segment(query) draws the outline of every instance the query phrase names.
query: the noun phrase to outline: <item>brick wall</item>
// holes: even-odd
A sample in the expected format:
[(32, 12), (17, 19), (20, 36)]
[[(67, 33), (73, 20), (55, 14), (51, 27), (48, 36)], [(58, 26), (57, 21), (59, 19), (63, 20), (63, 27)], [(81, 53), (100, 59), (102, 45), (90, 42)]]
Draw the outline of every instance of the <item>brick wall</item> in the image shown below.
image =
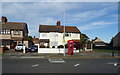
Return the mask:
[(0, 47), (0, 53), (3, 53), (3, 47)]

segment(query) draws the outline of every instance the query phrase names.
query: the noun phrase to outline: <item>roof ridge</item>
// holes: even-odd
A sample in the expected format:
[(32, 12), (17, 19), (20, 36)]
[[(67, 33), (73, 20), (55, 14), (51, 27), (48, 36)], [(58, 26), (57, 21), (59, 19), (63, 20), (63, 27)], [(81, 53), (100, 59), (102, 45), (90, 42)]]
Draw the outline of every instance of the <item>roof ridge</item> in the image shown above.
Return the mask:
[(22, 23), (25, 24), (27, 23), (23, 22), (8, 22), (6, 23), (11, 23), (22, 24)]

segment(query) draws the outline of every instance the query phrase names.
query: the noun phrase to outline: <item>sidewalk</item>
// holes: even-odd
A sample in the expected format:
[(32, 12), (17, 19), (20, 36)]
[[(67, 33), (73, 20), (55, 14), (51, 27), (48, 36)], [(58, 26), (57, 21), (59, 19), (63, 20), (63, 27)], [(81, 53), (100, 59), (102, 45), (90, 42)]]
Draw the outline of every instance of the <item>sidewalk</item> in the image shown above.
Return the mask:
[(52, 54), (48, 53), (50, 54), (39, 53), (39, 54), (36, 52), (29, 52), (25, 53), (19, 52), (15, 52), (13, 53), (5, 53), (2, 55), (4, 59), (5, 58), (41, 58), (48, 59), (52, 58), (59, 59), (101, 59), (110, 58), (120, 58), (120, 56), (117, 55), (119, 54), (115, 54), (115, 55), (116, 56), (112, 57), (112, 54), (110, 53), (104, 53), (90, 52), (86, 52), (76, 53), (72, 55), (70, 55), (66, 54), (65, 56), (62, 54)]

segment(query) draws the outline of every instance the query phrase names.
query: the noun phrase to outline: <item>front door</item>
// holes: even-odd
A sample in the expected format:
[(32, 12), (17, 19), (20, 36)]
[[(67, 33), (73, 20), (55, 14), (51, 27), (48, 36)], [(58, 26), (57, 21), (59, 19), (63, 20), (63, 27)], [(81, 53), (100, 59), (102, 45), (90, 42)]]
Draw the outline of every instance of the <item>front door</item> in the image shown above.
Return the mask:
[(16, 41), (10, 41), (10, 49), (15, 49), (15, 48), (17, 44), (17, 42)]

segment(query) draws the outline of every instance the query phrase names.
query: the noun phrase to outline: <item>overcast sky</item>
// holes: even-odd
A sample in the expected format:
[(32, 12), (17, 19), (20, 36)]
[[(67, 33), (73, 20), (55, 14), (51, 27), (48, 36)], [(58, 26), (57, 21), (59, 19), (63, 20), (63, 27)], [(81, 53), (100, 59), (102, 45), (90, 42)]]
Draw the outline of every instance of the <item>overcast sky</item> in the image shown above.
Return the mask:
[(97, 37), (106, 42), (110, 42), (111, 38), (117, 34), (118, 30), (118, 3), (116, 2), (2, 2), (2, 15), (7, 17), (9, 22), (26, 22), (28, 25), (29, 31), (29, 35), (39, 37), (39, 31), (38, 33), (39, 26), (40, 24), (45, 25), (56, 25), (56, 23), (59, 19), (60, 20), (62, 25), (64, 24), (64, 11), (65, 13), (65, 25), (70, 26), (77, 26), (81, 32), (85, 34), (91, 38), (89, 39), (95, 39), (93, 38)]

